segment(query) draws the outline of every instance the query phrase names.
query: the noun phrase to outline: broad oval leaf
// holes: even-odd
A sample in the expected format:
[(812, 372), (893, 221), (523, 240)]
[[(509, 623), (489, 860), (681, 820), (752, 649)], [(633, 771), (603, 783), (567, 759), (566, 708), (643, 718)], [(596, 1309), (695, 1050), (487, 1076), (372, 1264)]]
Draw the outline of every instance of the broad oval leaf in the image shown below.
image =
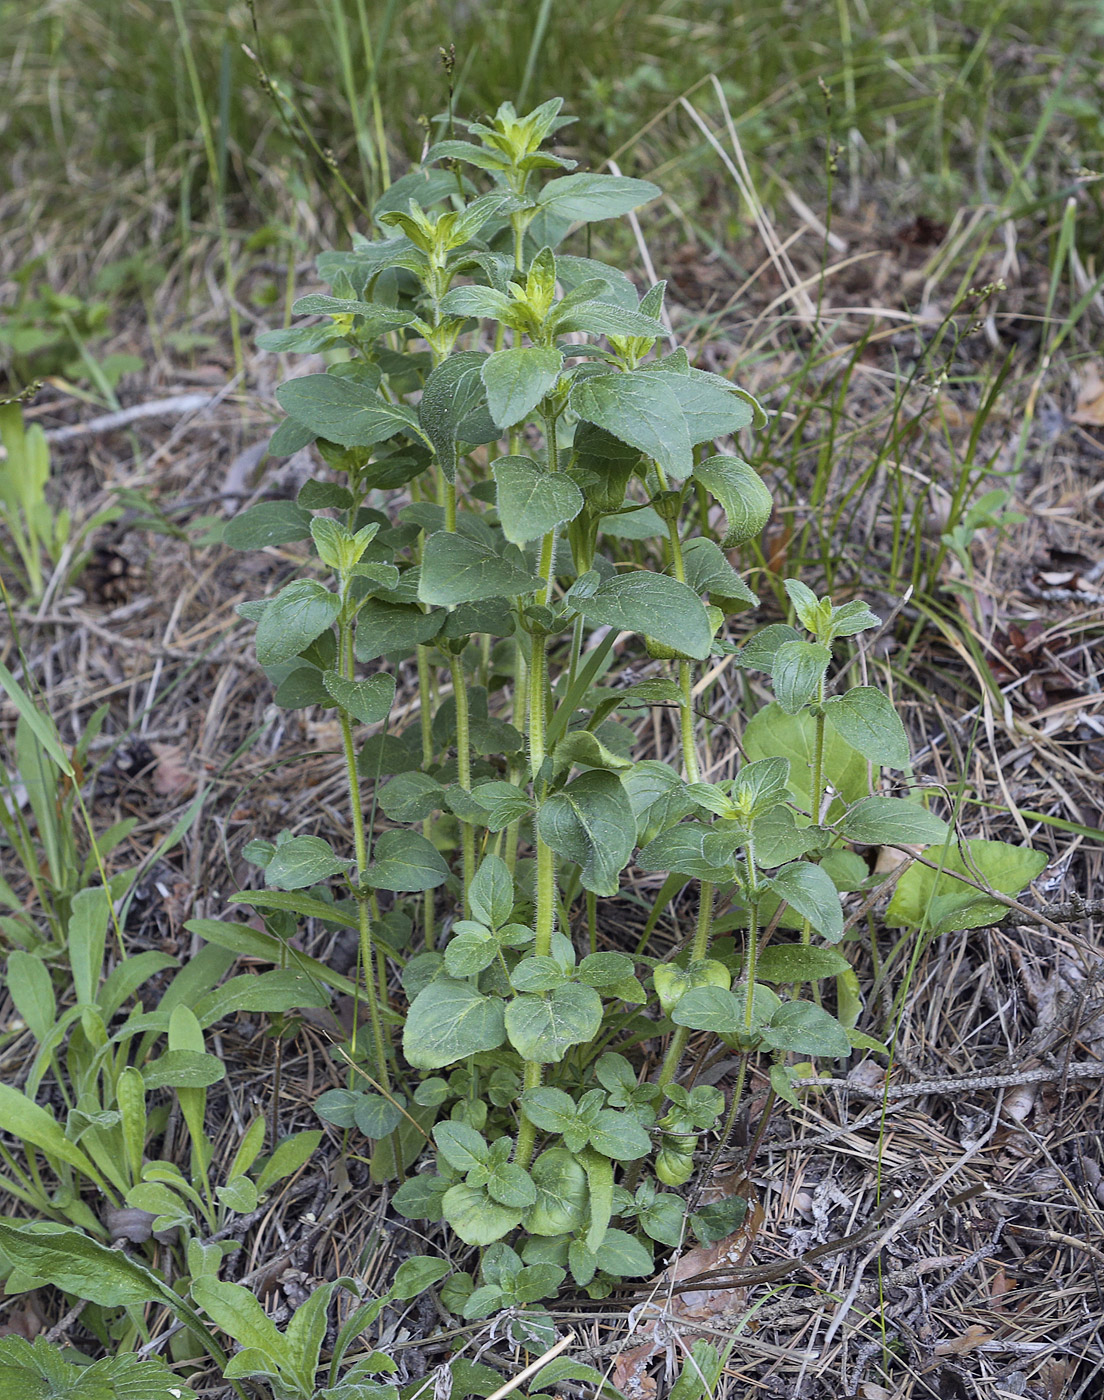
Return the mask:
[(669, 473), (680, 480), (689, 474), (692, 467), (692, 442), (677, 396), (667, 383), (668, 376), (637, 371), (617, 374), (599, 375), (578, 381), (571, 391), (570, 405), (580, 418), (601, 427), (617, 438), (653, 458)]
[(266, 604), (258, 625), (255, 642), (258, 661), (264, 667), (272, 666), (296, 656), (333, 624), (341, 609), (341, 599), (320, 582), (312, 579), (299, 579), (290, 583)]
[(871, 762), (899, 769), (908, 767), (910, 760), (909, 742), (902, 721), (888, 696), (874, 687), (860, 686), (851, 689), (841, 696), (831, 696), (824, 705), (825, 718), (840, 737)]
[(553, 794), (540, 805), (537, 821), (540, 837), (559, 855), (581, 866), (582, 882), (585, 888), (607, 898), (617, 893), (620, 873), (630, 858), (635, 840), (636, 824), (628, 797), (618, 778), (612, 773), (596, 770), (583, 773), (559, 792)]
[(766, 524), (773, 508), (773, 500), (769, 491), (753, 468), (739, 458), (717, 455), (693, 467), (693, 474), (719, 502), (726, 516), (727, 528), (721, 548), (728, 549), (758, 535)]
[(505, 1023), (511, 1044), (524, 1058), (541, 1064), (558, 1063), (571, 1045), (589, 1043), (599, 1031), (602, 1019), (602, 1006), (599, 994), (591, 987), (575, 983), (566, 983), (545, 996), (522, 994), (515, 997), (506, 1008)]
[(393, 703), (396, 685), (395, 677), (388, 674), (379, 674), (363, 680), (351, 680), (333, 671), (325, 671), (322, 678), (325, 689), (342, 710), (354, 719), (366, 724), (375, 724), (385, 719)]
[(774, 1014), (763, 1032), (764, 1042), (773, 1048), (809, 1055), (842, 1058), (849, 1056), (852, 1048), (846, 1030), (833, 1016), (811, 1003), (800, 1001), (791, 1001), (783, 1004)]
[(807, 944), (772, 944), (759, 954), (756, 966), (756, 977), (761, 981), (778, 985), (813, 981), (850, 972), (851, 968), (846, 958), (833, 949)]
[(285, 411), (320, 437), (345, 447), (373, 447), (401, 432), (416, 439), (424, 438), (413, 412), (403, 405), (388, 402), (362, 383), (335, 374), (318, 374), (291, 380), (276, 390), (276, 398)]
[(814, 698), (831, 661), (831, 654), (828, 648), (819, 644), (800, 640), (783, 643), (776, 652), (771, 673), (776, 700), (787, 714), (795, 714)]
[(447, 879), (449, 873), (447, 863), (430, 841), (418, 832), (407, 830), (389, 830), (381, 834), (376, 841), (373, 860), (366, 874), (367, 883), (373, 888), (405, 893), (419, 892), (437, 887)]
[(926, 845), (941, 844), (948, 839), (950, 829), (945, 821), (913, 801), (874, 796), (863, 799), (850, 807), (839, 824), (840, 833), (852, 840), (866, 844), (913, 844)]
[(467, 1245), (486, 1246), (503, 1237), (522, 1220), (523, 1209), (503, 1206), (491, 1199), (485, 1189), (470, 1187), (462, 1183), (452, 1187), (444, 1193), (441, 1204), (444, 1216), (455, 1233)]
[(431, 535), (425, 542), (418, 592), (419, 599), (424, 603), (447, 605), (534, 593), (544, 581), (530, 572), (519, 550), (512, 555), (497, 553), (488, 546), (459, 534), (441, 531)]
[(265, 870), (266, 885), (285, 890), (303, 889), (331, 876), (342, 874), (346, 868), (346, 862), (338, 858), (328, 842), (317, 836), (308, 835), (292, 838), (277, 847)]
[(468, 983), (441, 978), (423, 989), (415, 998), (408, 1013), (403, 1033), (403, 1052), (409, 1064), (418, 1069), (438, 1069), (480, 1051), (496, 1049), (505, 1040), (504, 1009), (501, 998), (483, 995)]
[(620, 630), (643, 634), (686, 655), (703, 660), (710, 654), (713, 636), (707, 612), (699, 597), (684, 583), (665, 575), (643, 572), (619, 575), (604, 583), (589, 597), (570, 596), (571, 605), (590, 622)]
[(562, 353), (554, 347), (520, 346), (492, 353), (482, 364), (481, 377), (487, 392), (487, 406), (494, 423), (504, 430), (527, 419), (545, 396), (555, 385), (561, 372), (563, 360)]
[(843, 935), (843, 920), (839, 894), (829, 875), (817, 865), (806, 862), (796, 862), (780, 868), (764, 883), (782, 898), (830, 942), (837, 942)]
[(520, 545), (539, 538), (555, 527), (575, 518), (584, 505), (584, 498), (579, 488), (569, 476), (540, 467), (533, 459), (523, 456), (505, 456), (494, 461), (493, 472), (497, 488), (496, 503), (503, 531), (509, 541)]

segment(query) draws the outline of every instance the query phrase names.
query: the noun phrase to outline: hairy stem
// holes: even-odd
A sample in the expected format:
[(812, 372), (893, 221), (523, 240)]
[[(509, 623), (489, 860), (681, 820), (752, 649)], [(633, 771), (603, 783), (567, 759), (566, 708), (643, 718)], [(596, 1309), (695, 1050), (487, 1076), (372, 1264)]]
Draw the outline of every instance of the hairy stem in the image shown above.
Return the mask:
[[(450, 666), (456, 710), (458, 777), (460, 787), (468, 793), (471, 789), (471, 766), (470, 725), (468, 696), (461, 655), (453, 654), (450, 658)], [(463, 874), (463, 907), (466, 918), (470, 912), (470, 886), (474, 873), (474, 829), (469, 821), (461, 821)]]

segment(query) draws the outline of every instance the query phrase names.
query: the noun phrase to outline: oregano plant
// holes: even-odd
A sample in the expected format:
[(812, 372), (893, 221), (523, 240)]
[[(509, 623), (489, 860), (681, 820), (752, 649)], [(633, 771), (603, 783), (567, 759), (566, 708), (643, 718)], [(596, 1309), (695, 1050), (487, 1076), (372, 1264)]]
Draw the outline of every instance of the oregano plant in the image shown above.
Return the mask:
[[(761, 532), (773, 508), (769, 489), (731, 444), (765, 418), (757, 402), (728, 378), (696, 369), (665, 329), (662, 281), (641, 294), (620, 269), (561, 248), (571, 230), (636, 209), (660, 194), (649, 182), (582, 171), (544, 146), (565, 122), (555, 100), (522, 117), (509, 105), (438, 145), (376, 205), (376, 232), (318, 260), (331, 294), (302, 297), (293, 310), (315, 320), (260, 337), (268, 351), (325, 355), (325, 371), (289, 379), (276, 393), (287, 415), (270, 442), (275, 457), (313, 445), (324, 468), (292, 501), (262, 501), (227, 523), (225, 543), (241, 550), (300, 545), (300, 563), (270, 597), (242, 605), (279, 707), (329, 710), (340, 731), (352, 840), (291, 833), (247, 847), (267, 886), (240, 896), (285, 937), (290, 915), (354, 927), (360, 936), (357, 993), (367, 1017), (345, 1048), (351, 1079), (316, 1103), (322, 1119), (373, 1140), (372, 1175), (399, 1182), (393, 1205), (410, 1219), (442, 1221), (480, 1256), (441, 1287), (444, 1305), (470, 1320), (510, 1306), (522, 1340), (542, 1337), (537, 1306), (567, 1280), (599, 1297), (621, 1279), (644, 1277), (685, 1232), (683, 1187), (703, 1162), (702, 1137), (735, 1120), (751, 1065), (763, 1064), (775, 1099), (797, 1102), (793, 1081), (876, 1041), (858, 1031), (857, 979), (840, 947), (846, 928), (840, 894), (872, 887), (858, 844), (932, 847), (932, 883), (908, 896), (912, 920), (952, 898), (938, 883), (960, 852), (948, 826), (908, 789), (909, 743), (892, 698), (873, 685), (838, 682), (845, 641), (882, 624), (861, 600), (837, 606), (794, 579), (785, 583), (793, 623), (771, 623), (738, 646), (724, 636), (725, 618), (758, 602), (728, 554)], [(733, 776), (710, 782), (697, 754), (695, 669), (719, 655), (768, 681), (775, 699), (743, 719), (743, 759)], [(670, 956), (658, 956), (647, 935), (635, 949), (606, 946), (599, 902), (615, 898), (631, 863), (664, 879), (659, 899), (696, 884), (695, 929)], [(680, 764), (635, 757), (634, 724), (656, 704), (678, 714)], [(693, 1032), (729, 1047), (740, 1065), (730, 1092), (691, 1079), (686, 1051)], [(741, 1199), (692, 1217), (698, 1239), (717, 1239), (738, 1222)], [(624, 684), (610, 671), (617, 642), (654, 661), (646, 677)], [(404, 688), (403, 725), (395, 717), (396, 678), (411, 661), (418, 689)], [(1022, 887), (1036, 870), (1021, 861), (998, 888)]]

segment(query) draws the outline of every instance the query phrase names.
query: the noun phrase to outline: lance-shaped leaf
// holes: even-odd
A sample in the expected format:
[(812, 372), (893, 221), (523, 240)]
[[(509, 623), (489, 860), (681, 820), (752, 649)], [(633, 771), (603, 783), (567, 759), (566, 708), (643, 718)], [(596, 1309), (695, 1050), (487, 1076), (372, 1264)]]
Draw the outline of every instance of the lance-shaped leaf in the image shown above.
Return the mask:
[(526, 420), (549, 391), (555, 386), (562, 368), (562, 352), (554, 347), (522, 346), (495, 352), (484, 360), (481, 372), (482, 381), (487, 391), (487, 407), (496, 425), (504, 429)]
[(442, 531), (431, 535), (425, 542), (418, 594), (423, 603), (447, 605), (533, 593), (543, 581), (530, 572), (520, 551), (511, 546), (508, 552), (499, 554), (488, 546), (461, 535)]
[(705, 608), (700, 599), (687, 585), (669, 576), (642, 572), (619, 575), (600, 585), (590, 597), (569, 595), (572, 606), (592, 623), (609, 626), (617, 630), (642, 633), (688, 656), (703, 659), (709, 655), (712, 644), (712, 631)]
[(667, 381), (671, 377), (636, 371), (626, 373), (597, 375), (578, 381), (571, 391), (570, 407), (582, 419), (604, 429), (617, 438), (653, 458), (674, 477), (682, 480), (692, 469), (692, 441), (676, 394)]
[(496, 503), (503, 531), (509, 541), (519, 545), (541, 537), (557, 526), (575, 518), (584, 505), (583, 493), (569, 476), (542, 468), (533, 459), (522, 456), (506, 456), (496, 460), (492, 466), (497, 488)]
[(752, 467), (738, 458), (718, 455), (694, 466), (693, 474), (719, 502), (726, 515), (727, 529), (721, 548), (728, 549), (758, 535), (769, 519), (773, 505), (771, 494)]
[(581, 866), (583, 886), (599, 895), (611, 896), (617, 893), (620, 872), (628, 861), (634, 844), (636, 825), (629, 799), (617, 777), (611, 773), (596, 770), (584, 773), (542, 803), (538, 812), (538, 828), (541, 838), (559, 855)]
[[(419, 420), (425, 437), (430, 442), (449, 481), (454, 481), (458, 462), (458, 444), (461, 425), (485, 400), (485, 391), (481, 376), (482, 368), (488, 357), (483, 352), (463, 351), (452, 355), (434, 369), (426, 381), (418, 411)], [(491, 291), (484, 288), (463, 290)]]
[(276, 389), (277, 400), (290, 415), (319, 436), (345, 447), (372, 447), (402, 432), (419, 440), (424, 436), (412, 411), (401, 404), (389, 403), (365, 385), (339, 375), (321, 374), (292, 380)]

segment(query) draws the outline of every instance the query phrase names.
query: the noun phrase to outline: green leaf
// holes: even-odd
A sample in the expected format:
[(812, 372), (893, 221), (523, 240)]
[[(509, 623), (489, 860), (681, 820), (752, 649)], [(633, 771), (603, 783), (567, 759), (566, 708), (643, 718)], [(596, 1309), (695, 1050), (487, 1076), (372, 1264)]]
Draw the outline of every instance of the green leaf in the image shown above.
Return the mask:
[(553, 957), (545, 956), (528, 956), (522, 958), (512, 970), (510, 977), (511, 983), (516, 991), (539, 993), (550, 991), (568, 981), (568, 974)]
[(828, 648), (819, 644), (802, 641), (791, 641), (781, 645), (775, 655), (771, 673), (776, 699), (786, 713), (795, 714), (816, 695), (831, 660), (831, 654)]
[(445, 790), (436, 779), (427, 774), (415, 770), (397, 775), (378, 792), (379, 806), (390, 820), (406, 824), (422, 821), (432, 813), (442, 808)]
[(401, 432), (418, 440), (424, 437), (412, 411), (403, 405), (388, 402), (365, 385), (347, 377), (331, 374), (317, 374), (294, 379), (276, 389), (276, 399), (290, 415), (320, 437), (345, 447), (373, 447)]
[(645, 1156), (651, 1151), (651, 1141), (646, 1131), (634, 1116), (608, 1108), (600, 1110), (590, 1128), (589, 1140), (592, 1146), (601, 1154), (616, 1161), (631, 1161)]
[(508, 922), (514, 903), (514, 891), (513, 880), (507, 865), (499, 856), (489, 852), (483, 859), (469, 889), (470, 906), (473, 916), (491, 928), (498, 928)]
[(461, 1121), (438, 1122), (433, 1129), (433, 1138), (444, 1160), (457, 1171), (466, 1173), (487, 1162), (491, 1152), (484, 1138), (474, 1129)]
[(716, 985), (705, 985), (692, 988), (684, 992), (673, 1008), (671, 1015), (675, 1023), (697, 1030), (707, 1030), (719, 1034), (727, 1034), (743, 1029), (743, 1004), (729, 991)]
[(17, 1089), (0, 1081), (0, 1130), (58, 1160), (64, 1162), (80, 1171), (98, 1186), (102, 1186), (101, 1178), (90, 1160), (80, 1148), (69, 1141), (64, 1131), (48, 1110), (36, 1104)]
[(603, 584), (589, 597), (569, 595), (570, 604), (590, 622), (623, 631), (642, 633), (688, 656), (703, 660), (709, 655), (712, 645), (712, 631), (705, 608), (700, 599), (688, 586), (669, 576), (639, 571), (618, 575)]
[(457, 923), (445, 951), (445, 969), (451, 977), (472, 977), (493, 963), (498, 954), (498, 940), (491, 931), (479, 924), (470, 924), (462, 931)]
[(560, 791), (545, 799), (538, 810), (537, 825), (541, 837), (558, 855), (579, 864), (584, 888), (606, 897), (616, 894), (619, 886), (619, 875), (631, 856), (634, 843), (636, 826), (627, 794), (614, 774), (596, 770), (583, 773)]
[(438, 531), (425, 541), (418, 595), (421, 602), (446, 605), (533, 593), (543, 581), (530, 572), (520, 552), (501, 554), (483, 544), (459, 534)]
[(132, 1352), (123, 1352), (90, 1364), (71, 1364), (63, 1359), (59, 1350), (42, 1336), (32, 1342), (13, 1334), (0, 1339), (0, 1393), (12, 1400), (180, 1400), (182, 1393), (178, 1377), (158, 1358), (141, 1360)]
[(358, 661), (367, 662), (393, 652), (410, 653), (416, 645), (431, 641), (440, 630), (446, 615), (440, 612), (427, 612), (412, 604), (398, 604), (371, 597), (359, 608), (356, 624), (355, 650)]
[(652, 343), (666, 332), (662, 323), (638, 311), (598, 298), (571, 305), (554, 312), (550, 319), (557, 335), (581, 331), (589, 334), (613, 337), (638, 337)]
[(833, 949), (803, 944), (772, 944), (759, 954), (756, 966), (756, 978), (766, 983), (783, 984), (810, 982), (850, 971), (850, 965), (844, 957)]
[(381, 834), (375, 843), (374, 858), (366, 874), (367, 883), (373, 888), (406, 893), (417, 892), (437, 887), (447, 879), (449, 873), (447, 864), (431, 842), (417, 832), (406, 830), (388, 830)]
[(242, 975), (231, 979), (201, 998), (195, 1005), (195, 1014), (201, 1026), (205, 1028), (236, 1012), (264, 1013), (274, 1015), (307, 1007), (328, 1005), (329, 997), (308, 975), (290, 970), (276, 970), (254, 975)]
[(41, 1043), (54, 1024), (56, 1013), (56, 1001), (50, 973), (42, 959), (17, 948), (8, 955), (6, 971), (7, 988), (17, 1011), (24, 1021), (37, 1042)]
[(731, 830), (716, 826), (706, 826), (698, 822), (686, 822), (662, 831), (638, 853), (637, 863), (643, 871), (673, 871), (694, 878), (720, 883), (732, 878), (731, 860), (736, 847), (745, 841), (747, 836), (732, 824)]
[(616, 217), (658, 197), (661, 192), (658, 187), (647, 181), (618, 176), (584, 173), (548, 180), (536, 199), (542, 209), (572, 223), (593, 221)]
[(574, 519), (584, 505), (583, 493), (569, 476), (542, 468), (530, 458), (522, 456), (506, 456), (496, 460), (492, 466), (497, 487), (496, 503), (504, 534), (509, 541), (519, 545), (541, 537), (556, 526)]
[(192, 1280), (191, 1292), (197, 1303), (219, 1328), (248, 1350), (261, 1352), (275, 1372), (285, 1355), (284, 1339), (251, 1290), (241, 1285), (223, 1281), (205, 1275)]
[(325, 671), (322, 678), (325, 689), (341, 708), (354, 719), (366, 724), (379, 723), (387, 717), (393, 703), (396, 684), (395, 677), (388, 674), (379, 674), (360, 681), (350, 680), (334, 671)]
[(796, 862), (779, 868), (763, 883), (782, 898), (830, 942), (837, 942), (843, 935), (843, 916), (838, 892), (829, 875), (818, 866), (807, 862)]
[(957, 846), (938, 853), (943, 874), (914, 862), (898, 882), (884, 917), (888, 927), (923, 928), (938, 934), (982, 927), (1001, 921), (1007, 909), (980, 891), (953, 878), (953, 872), (985, 884), (1004, 895), (1016, 897), (1046, 868), (1046, 853), (1002, 842), (972, 840), (965, 842), (966, 858)]
[(308, 1162), (321, 1141), (322, 1134), (320, 1130), (311, 1130), (296, 1133), (282, 1140), (265, 1163), (257, 1178), (257, 1189), (263, 1193), (276, 1183), (292, 1175)]
[(45, 1222), (19, 1229), (0, 1221), (0, 1251), (24, 1273), (49, 1281), (50, 1285), (104, 1307), (141, 1307), (153, 1301), (165, 1305), (198, 1336), (203, 1346), (222, 1364), (227, 1358), (193, 1308), (148, 1269), (125, 1254), (102, 1245), (72, 1228)]
[(639, 1240), (621, 1229), (608, 1229), (602, 1243), (596, 1252), (598, 1265), (601, 1270), (616, 1277), (645, 1277), (653, 1271), (652, 1252)]
[[(791, 764), (789, 786), (798, 804), (808, 811), (810, 807), (811, 770), (815, 747), (816, 724), (813, 715), (808, 710), (792, 716), (786, 714), (776, 702), (757, 711), (746, 724), (744, 735), (745, 751), (749, 759), (776, 756), (788, 758)], [(827, 727), (824, 737), (823, 776), (848, 803), (866, 795), (868, 790), (867, 766), (862, 756)]]
[(694, 538), (684, 542), (682, 546), (687, 585), (697, 594), (707, 593), (724, 603), (741, 602), (755, 607), (758, 600), (715, 542), (704, 538)]
[(775, 1049), (790, 1051), (813, 1056), (844, 1058), (850, 1055), (851, 1045), (846, 1031), (836, 1019), (812, 1003), (800, 1001), (791, 1001), (785, 1003), (775, 1012), (763, 1033), (765, 1043)]
[(693, 476), (704, 485), (720, 504), (726, 516), (727, 530), (721, 545), (722, 549), (728, 549), (758, 535), (766, 524), (773, 508), (773, 500), (769, 491), (753, 468), (739, 458), (717, 455), (693, 466)]
[(328, 878), (345, 872), (346, 863), (337, 857), (329, 843), (322, 838), (310, 835), (291, 838), (278, 847), (265, 869), (266, 884), (286, 890), (296, 890), (306, 888)]
[(666, 381), (671, 377), (636, 371), (617, 374), (598, 375), (577, 381), (571, 390), (570, 407), (582, 419), (604, 429), (617, 438), (653, 458), (673, 476), (680, 480), (689, 474), (693, 466), (690, 435), (677, 397)]
[[(427, 440), (431, 443), (448, 480), (454, 482), (459, 459), (458, 443), (461, 426), (485, 400), (485, 391), (481, 376), (482, 368), (488, 357), (483, 352), (461, 351), (451, 355), (435, 368), (427, 378), (418, 410), (419, 420)], [(487, 293), (496, 297), (503, 296), (487, 288), (461, 288), (449, 295), (456, 298), (457, 292)], [(469, 312), (459, 314), (480, 314)]]
[(552, 1147), (542, 1153), (531, 1169), (531, 1175), (537, 1194), (536, 1202), (526, 1212), (523, 1218), (524, 1229), (531, 1235), (548, 1237), (561, 1235), (581, 1228), (587, 1218), (588, 1188), (586, 1173), (574, 1154), (562, 1147)]
[(147, 1091), (165, 1087), (181, 1088), (208, 1087), (225, 1078), (225, 1065), (216, 1056), (201, 1052), (185, 1050), (170, 1050), (143, 1066), (141, 1071), (144, 1086)]
[(589, 1043), (599, 1031), (602, 1019), (601, 997), (592, 987), (567, 982), (545, 996), (520, 994), (508, 1004), (505, 1014), (505, 1025), (511, 1044), (525, 1059), (543, 1064), (559, 1062), (571, 1045)]
[(852, 688), (843, 695), (829, 697), (824, 706), (826, 720), (840, 737), (871, 762), (899, 769), (907, 768), (911, 762), (907, 736), (901, 719), (888, 696), (873, 687), (861, 686)]
[(485, 813), (484, 824), (493, 832), (498, 832), (529, 814), (533, 805), (529, 795), (518, 786), (502, 781), (493, 781), (475, 785), (470, 794), (471, 799)]
[(258, 662), (267, 667), (289, 659), (302, 651), (321, 634), (331, 627), (341, 610), (341, 599), (316, 579), (299, 579), (290, 583), (266, 605), (258, 625), (256, 636), (256, 650)]
[(496, 1049), (505, 1040), (504, 1009), (501, 998), (483, 995), (468, 983), (442, 977), (419, 992), (409, 1009), (403, 1033), (403, 1052), (409, 1064), (418, 1069), (438, 1069), (477, 1052)]
[(746, 1216), (748, 1203), (742, 1196), (732, 1195), (705, 1206), (691, 1216), (691, 1227), (696, 1238), (705, 1246), (726, 1238), (737, 1230)]
[(503, 1237), (520, 1222), (523, 1212), (521, 1208), (506, 1207), (492, 1200), (484, 1189), (477, 1189), (459, 1183), (446, 1191), (442, 1199), (442, 1209), (446, 1219), (458, 1237), (467, 1245), (486, 1246)]
[(252, 550), (301, 540), (309, 537), (311, 520), (309, 513), (292, 501), (271, 501), (258, 504), (243, 511), (227, 522), (223, 532), (223, 543), (237, 550)]
[(913, 801), (873, 796), (863, 799), (849, 808), (838, 826), (839, 833), (851, 840), (867, 844), (908, 844), (931, 845), (944, 843), (949, 837), (950, 829), (945, 821)]
[(797, 859), (826, 840), (821, 827), (812, 826), (798, 827), (792, 810), (780, 804), (754, 820), (752, 826), (756, 859), (761, 869), (768, 870)]
[(390, 1290), (393, 1297), (400, 1301), (412, 1300), (422, 1294), (451, 1272), (453, 1266), (447, 1259), (424, 1256), (414, 1256), (404, 1260), (396, 1271)]
[(482, 366), (481, 377), (487, 392), (487, 403), (490, 414), (496, 425), (504, 430), (527, 419), (545, 396), (555, 385), (561, 372), (563, 360), (561, 351), (553, 347), (522, 346), (498, 351), (487, 357)]
[[(513, 1208), (526, 1208), (535, 1204), (537, 1197), (536, 1188), (528, 1173), (518, 1164), (507, 1162), (495, 1166), (487, 1183), (488, 1194), (499, 1204)], [(544, 1293), (538, 1293), (534, 1297), (542, 1297)]]

